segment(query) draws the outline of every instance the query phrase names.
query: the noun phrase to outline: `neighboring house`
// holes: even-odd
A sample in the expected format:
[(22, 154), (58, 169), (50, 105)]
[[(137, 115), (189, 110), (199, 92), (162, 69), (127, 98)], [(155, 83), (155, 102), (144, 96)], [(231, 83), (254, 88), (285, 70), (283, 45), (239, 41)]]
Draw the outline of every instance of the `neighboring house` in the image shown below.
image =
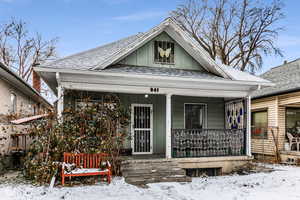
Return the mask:
[[(89, 96), (95, 101), (101, 101), (101, 96), (106, 93), (114, 93), (119, 96), (123, 104), (131, 108), (131, 125), (128, 129), (132, 139), (124, 144), (124, 148), (132, 149), (132, 154), (145, 158), (153, 158), (154, 154), (163, 158), (172, 159), (181, 163), (183, 168), (217, 168), (225, 172), (230, 171), (233, 167), (250, 159), (250, 123), (248, 115), (250, 111), (250, 94), (259, 87), (273, 85), (268, 81), (217, 63), (201, 48), (197, 42), (172, 19), (169, 18), (147, 32), (131, 36), (106, 45), (60, 59), (51, 63), (34, 68), (58, 96), (58, 115), (68, 106), (76, 107), (82, 96)], [(77, 95), (74, 99), (65, 92), (70, 90), (76, 91)]]
[[(297, 145), (300, 144), (300, 64), (300, 59), (288, 63), (286, 62), (282, 65), (273, 68), (261, 75), (261, 77), (273, 82), (275, 86), (262, 89), (255, 92), (252, 99), (252, 152), (257, 155), (274, 156), (277, 150), (275, 143), (278, 143), (278, 150), (280, 153), (283, 162), (293, 161), (297, 161), (295, 155), (300, 156), (300, 149), (297, 150)], [(289, 145), (291, 141), (293, 144), (290, 149)]]
[[(6, 66), (0, 62), (0, 95), (1, 93), (0, 102), (0, 154), (8, 154), (10, 151), (14, 142), (12, 138), (14, 134), (20, 133), (20, 130), (25, 127), (16, 121), (20, 125), (14, 125), (10, 120), (17, 119), (26, 117), (30, 117), (42, 114), (46, 112), (47, 110), (52, 109), (52, 105), (45, 99), (39, 94), (40, 90), (41, 84), (39, 76), (34, 72), (33, 81), (34, 79), (34, 86), (32, 87), (18, 75)], [(21, 122), (25, 122), (24, 118)], [(16, 141), (18, 138), (16, 135)]]

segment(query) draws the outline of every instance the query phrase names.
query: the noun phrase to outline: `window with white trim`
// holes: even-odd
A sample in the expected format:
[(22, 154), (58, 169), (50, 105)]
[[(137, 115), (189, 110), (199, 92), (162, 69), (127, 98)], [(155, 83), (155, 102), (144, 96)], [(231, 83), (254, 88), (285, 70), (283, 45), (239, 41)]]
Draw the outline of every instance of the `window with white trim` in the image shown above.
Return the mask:
[(17, 111), (17, 97), (15, 93), (11, 93), (10, 99), (11, 103), (10, 110), (11, 113), (16, 113)]

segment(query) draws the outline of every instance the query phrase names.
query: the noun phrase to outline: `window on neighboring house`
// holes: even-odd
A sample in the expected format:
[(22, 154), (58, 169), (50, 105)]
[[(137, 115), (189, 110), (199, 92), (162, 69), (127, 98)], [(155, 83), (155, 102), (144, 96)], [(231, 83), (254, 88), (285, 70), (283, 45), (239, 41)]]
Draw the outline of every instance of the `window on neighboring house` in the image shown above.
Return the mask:
[(268, 111), (266, 110), (263, 110), (259, 111), (253, 111), (251, 114), (251, 132), (252, 138), (257, 139), (267, 139), (268, 137)]
[(165, 41), (154, 41), (154, 60), (156, 63), (169, 64), (174, 64), (174, 44), (173, 42)]
[(300, 108), (296, 108), (288, 107), (286, 109), (286, 132), (287, 132), (291, 134), (295, 137), (299, 137), (300, 135)]
[(204, 104), (186, 104), (184, 105), (185, 127), (187, 129), (201, 129), (206, 128), (206, 105)]
[(16, 113), (17, 111), (17, 96), (13, 93), (11, 93), (11, 107), (10, 111), (13, 113)]
[(37, 105), (33, 105), (33, 114), (36, 115), (38, 114), (37, 109)]

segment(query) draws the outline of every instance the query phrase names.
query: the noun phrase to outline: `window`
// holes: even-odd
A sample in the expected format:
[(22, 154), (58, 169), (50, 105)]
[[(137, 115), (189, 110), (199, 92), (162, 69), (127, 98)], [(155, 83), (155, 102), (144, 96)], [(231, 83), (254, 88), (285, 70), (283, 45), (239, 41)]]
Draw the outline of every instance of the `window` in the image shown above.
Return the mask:
[(267, 110), (264, 110), (260, 111), (255, 111), (251, 113), (251, 132), (252, 138), (257, 139), (267, 139), (268, 137), (268, 114)]
[(300, 108), (286, 108), (286, 131), (291, 134), (295, 137), (299, 137), (300, 135)]
[(206, 105), (204, 104), (185, 104), (184, 107), (185, 124), (185, 128), (188, 129), (201, 129), (206, 128)]
[(17, 111), (17, 98), (15, 94), (13, 93), (11, 93), (11, 105), (10, 109), (11, 113), (16, 113)]
[(154, 44), (154, 60), (156, 63), (169, 64), (174, 64), (174, 44), (173, 42), (163, 41), (155, 41)]

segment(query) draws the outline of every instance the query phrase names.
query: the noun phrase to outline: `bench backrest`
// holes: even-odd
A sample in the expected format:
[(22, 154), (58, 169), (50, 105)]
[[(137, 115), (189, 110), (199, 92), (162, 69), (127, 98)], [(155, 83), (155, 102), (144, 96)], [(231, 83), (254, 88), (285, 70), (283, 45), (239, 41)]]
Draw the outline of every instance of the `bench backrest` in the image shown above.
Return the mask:
[(79, 168), (100, 168), (100, 165), (101, 161), (107, 161), (109, 157), (108, 154), (104, 153), (91, 154), (79, 153), (81, 154), (68, 153), (64, 153), (64, 162), (67, 163), (74, 164)]

